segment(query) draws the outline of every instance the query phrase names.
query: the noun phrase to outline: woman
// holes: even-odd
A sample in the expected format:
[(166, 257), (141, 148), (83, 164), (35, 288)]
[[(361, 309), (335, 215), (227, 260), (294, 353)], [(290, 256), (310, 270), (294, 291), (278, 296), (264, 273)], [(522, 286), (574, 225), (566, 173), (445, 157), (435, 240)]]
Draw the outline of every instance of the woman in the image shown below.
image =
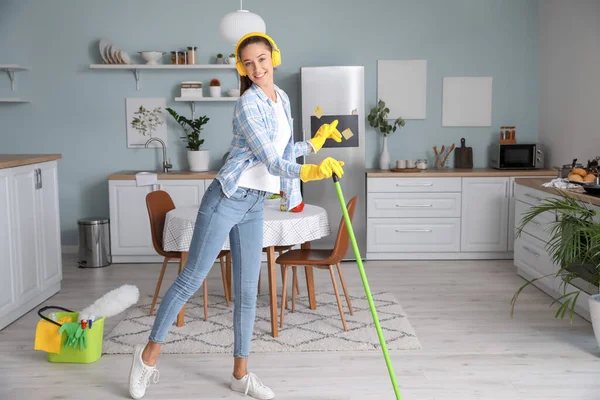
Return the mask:
[(185, 266), (165, 295), (157, 313), (147, 345), (135, 345), (129, 383), (131, 397), (137, 399), (142, 398), (149, 384), (158, 382), (156, 363), (161, 345), (181, 308), (199, 288), (212, 267), (228, 235), (230, 240), (235, 301), (233, 321), (234, 337), (234, 363), (230, 386), (232, 390), (245, 393), (257, 399), (271, 399), (275, 397), (273, 391), (262, 383), (253, 373), (248, 373), (247, 366), (255, 317), (258, 280), (263, 244), (263, 200), (271, 193), (279, 193), (281, 189), (288, 194), (288, 210), (302, 202), (298, 177), (304, 182), (329, 178), (334, 173), (341, 177), (344, 163), (328, 157), (318, 165), (296, 163), (296, 158), (318, 151), (329, 137), (341, 142), (341, 133), (336, 129), (337, 121), (322, 125), (311, 140), (293, 143), (289, 101), (286, 94), (274, 84), (273, 67), (280, 64), (280, 53), (272, 39), (263, 33), (251, 33), (241, 38), (236, 47), (237, 62), (236, 67), (242, 78), (241, 95), (235, 106), (233, 124), (233, 138), (227, 160), (205, 193), (197, 217), (187, 260)]

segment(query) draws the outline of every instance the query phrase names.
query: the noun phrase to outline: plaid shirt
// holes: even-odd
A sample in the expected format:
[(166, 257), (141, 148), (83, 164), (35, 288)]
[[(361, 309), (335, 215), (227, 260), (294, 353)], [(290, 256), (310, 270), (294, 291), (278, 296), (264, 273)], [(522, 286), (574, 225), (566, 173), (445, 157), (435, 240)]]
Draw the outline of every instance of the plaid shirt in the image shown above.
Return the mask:
[(228, 158), (216, 177), (221, 183), (224, 193), (228, 198), (238, 189), (238, 183), (243, 171), (261, 162), (265, 164), (269, 173), (281, 178), (281, 190), (288, 195), (288, 210), (300, 204), (302, 200), (300, 188), (300, 174), (301, 164), (296, 163), (296, 158), (312, 153), (313, 146), (306, 141), (293, 143), (293, 127), (288, 95), (275, 84), (275, 89), (283, 103), (292, 134), (282, 156), (278, 155), (273, 144), (275, 135), (279, 132), (277, 116), (274, 103), (257, 85), (253, 84), (244, 93), (236, 103), (233, 118), (233, 138), (230, 146)]

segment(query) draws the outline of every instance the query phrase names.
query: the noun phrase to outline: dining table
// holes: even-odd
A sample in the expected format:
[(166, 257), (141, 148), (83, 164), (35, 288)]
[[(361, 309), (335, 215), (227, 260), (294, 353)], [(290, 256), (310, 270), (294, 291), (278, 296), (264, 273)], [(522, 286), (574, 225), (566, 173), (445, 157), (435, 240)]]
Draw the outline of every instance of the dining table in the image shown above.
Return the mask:
[[(263, 249), (266, 253), (268, 276), (269, 296), (272, 336), (278, 338), (278, 319), (277, 304), (275, 248), (283, 246), (299, 246), (304, 249), (311, 249), (311, 242), (330, 235), (331, 231), (327, 213), (323, 207), (311, 204), (305, 204), (301, 212), (281, 211), (279, 200), (265, 200), (263, 224)], [(182, 252), (182, 258), (187, 258), (199, 206), (186, 206), (184, 207), (177, 207), (170, 211), (166, 215), (163, 233), (163, 247), (165, 251)], [(305, 266), (305, 271), (310, 309), (316, 309), (313, 270), (311, 266)], [(226, 283), (231, 289), (231, 257), (229, 252), (225, 262), (227, 263)], [(222, 250), (230, 250), (229, 237), (223, 244)]]

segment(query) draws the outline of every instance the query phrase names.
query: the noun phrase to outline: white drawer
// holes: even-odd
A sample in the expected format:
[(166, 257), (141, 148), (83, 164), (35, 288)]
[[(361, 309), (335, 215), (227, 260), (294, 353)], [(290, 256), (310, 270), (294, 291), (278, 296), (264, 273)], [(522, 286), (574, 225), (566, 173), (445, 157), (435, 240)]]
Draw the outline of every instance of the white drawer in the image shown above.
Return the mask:
[[(550, 256), (545, 248), (545, 244), (540, 240), (528, 234), (524, 233), (515, 240), (514, 253), (514, 264), (518, 267), (526, 270), (535, 278), (552, 274), (556, 274), (558, 268), (553, 262)], [(548, 288), (556, 290), (560, 281), (553, 275), (538, 280)]]
[(461, 177), (446, 178), (434, 177), (429, 178), (421, 177), (399, 177), (397, 178), (368, 178), (367, 189), (368, 193), (377, 192), (461, 192)]
[(369, 218), (367, 222), (367, 252), (458, 252), (460, 248), (460, 218), (391, 218), (387, 219)]
[(461, 193), (371, 193), (367, 194), (368, 204), (367, 214), (369, 218), (374, 217), (380, 218), (407, 217), (417, 218), (422, 217), (460, 217), (461, 213)]
[(525, 203), (535, 206), (540, 205), (544, 198), (560, 198), (559, 196), (550, 194), (545, 192), (528, 187), (517, 184), (514, 189), (514, 193), (515, 199), (519, 200)]
[[(523, 231), (535, 237), (545, 243), (551, 240), (551, 233), (552, 225), (555, 221), (555, 214), (548, 211), (537, 216), (525, 226)], [(521, 225), (523, 217), (522, 215), (528, 211), (531, 207), (530, 205), (519, 200), (515, 201), (515, 230), (519, 228)]]

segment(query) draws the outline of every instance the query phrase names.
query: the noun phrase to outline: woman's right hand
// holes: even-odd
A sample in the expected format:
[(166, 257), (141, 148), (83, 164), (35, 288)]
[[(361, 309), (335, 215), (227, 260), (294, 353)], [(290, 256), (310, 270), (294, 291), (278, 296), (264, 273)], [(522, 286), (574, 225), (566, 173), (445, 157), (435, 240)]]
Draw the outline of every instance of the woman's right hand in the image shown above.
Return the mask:
[(344, 172), (342, 168), (345, 162), (336, 160), (331, 157), (327, 157), (317, 165), (313, 164), (306, 164), (302, 165), (300, 172), (300, 179), (304, 182), (315, 180), (320, 180), (324, 179), (329, 178), (335, 173), (338, 178), (342, 177)]

